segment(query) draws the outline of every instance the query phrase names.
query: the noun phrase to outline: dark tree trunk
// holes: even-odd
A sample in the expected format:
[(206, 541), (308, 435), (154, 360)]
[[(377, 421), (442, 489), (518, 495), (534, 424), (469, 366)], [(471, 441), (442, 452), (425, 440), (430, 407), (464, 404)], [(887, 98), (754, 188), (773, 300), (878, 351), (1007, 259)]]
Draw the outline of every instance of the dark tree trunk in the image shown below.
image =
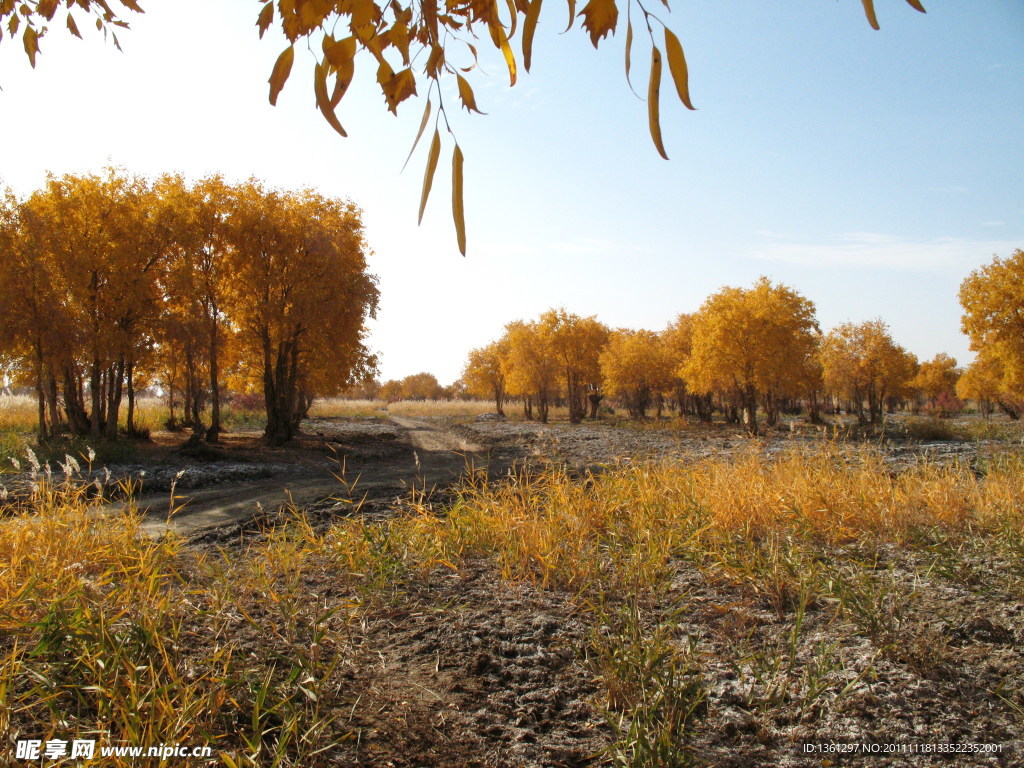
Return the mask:
[(46, 393), (47, 405), (49, 413), (49, 427), (51, 436), (56, 436), (61, 423), (60, 412), (58, 406), (58, 385), (53, 370), (52, 365), (48, 365), (46, 377)]
[(127, 429), (129, 436), (133, 437), (137, 436), (137, 432), (134, 421), (135, 409), (134, 367), (134, 363), (128, 363), (126, 369), (128, 405), (127, 418)]
[(504, 386), (501, 384), (496, 384), (493, 389), (497, 416), (505, 416), (503, 407), (504, 403)]
[(218, 443), (220, 431), (221, 433), (220, 412), (219, 372), (218, 353), (218, 340), (216, 316), (216, 309), (214, 309), (209, 342), (210, 389), (211, 405), (211, 423), (206, 438), (208, 443)]
[(101, 419), (101, 374), (99, 361), (98, 357), (94, 357), (92, 365), (90, 387), (91, 385), (91, 403), (90, 424), (89, 430), (91, 435), (94, 439), (99, 439), (101, 435), (101, 428), (102, 424)]
[(44, 365), (41, 345), (36, 341), (36, 387), (38, 403), (38, 433), (40, 442), (46, 441), (50, 435), (47, 425), (46, 412), (46, 401), (44, 383)]
[(121, 360), (111, 367), (107, 375), (107, 392), (104, 434), (110, 439), (115, 439), (118, 435), (118, 421), (120, 404), (122, 397), (125, 362)]

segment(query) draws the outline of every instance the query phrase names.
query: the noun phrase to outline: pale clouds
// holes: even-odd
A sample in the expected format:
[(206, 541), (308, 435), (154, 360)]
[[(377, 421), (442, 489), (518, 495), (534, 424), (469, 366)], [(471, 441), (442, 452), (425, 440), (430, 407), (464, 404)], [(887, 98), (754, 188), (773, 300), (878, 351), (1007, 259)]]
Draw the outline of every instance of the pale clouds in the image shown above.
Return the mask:
[(948, 237), (917, 240), (879, 233), (859, 232), (837, 235), (820, 242), (797, 241), (793, 242), (769, 242), (752, 246), (750, 256), (757, 260), (824, 266), (868, 267), (880, 270), (909, 271), (969, 268), (989, 261), (993, 255), (1008, 256), (1023, 244), (1019, 242), (998, 240), (975, 240)]

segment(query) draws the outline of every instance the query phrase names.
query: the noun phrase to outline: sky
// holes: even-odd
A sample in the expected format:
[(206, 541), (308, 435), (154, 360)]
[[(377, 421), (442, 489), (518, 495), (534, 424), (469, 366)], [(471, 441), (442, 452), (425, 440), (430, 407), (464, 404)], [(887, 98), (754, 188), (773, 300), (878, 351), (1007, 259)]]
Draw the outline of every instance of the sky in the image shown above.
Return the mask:
[[(459, 377), (469, 350), (499, 337), (505, 324), (559, 306), (617, 327), (660, 329), (724, 286), (749, 286), (763, 274), (813, 300), (822, 329), (877, 318), (887, 321), (894, 339), (923, 360), (945, 351), (966, 364), (973, 356), (959, 326), (958, 285), (974, 269), (1024, 246), (1024, 9), (1019, 0), (924, 0), (925, 16), (900, 0), (875, 0), (881, 31), (871, 30), (858, 1), (686, 0), (662, 15), (685, 47), (694, 112), (678, 104), (667, 70), (662, 84), (661, 123), (669, 162), (659, 157), (648, 132), (646, 104), (632, 92), (623, 74), (624, 24), (595, 51), (579, 25), (564, 35), (567, 7), (545, 3), (534, 46), (532, 68), (511, 89), (503, 62), (482, 52), (480, 67), (469, 75), (483, 116), (454, 110), (454, 85), (444, 87), (455, 136), (464, 154), (468, 256), (458, 253), (450, 205), (451, 137), (446, 135), (434, 188), (421, 226), (416, 221), (428, 141), (401, 170), (421, 120), (423, 98), (411, 99), (390, 115), (375, 80), (376, 63), (358, 58), (355, 82), (337, 112), (350, 137), (338, 136), (317, 112), (312, 92), (313, 53), (301, 51), (276, 107), (269, 106), (267, 78), (286, 41), (277, 32), (258, 37), (256, 0), (144, 0), (145, 15), (128, 14), (131, 28), (118, 34), (123, 52), (83, 25), (84, 42), (55, 29), (44, 38), (34, 71), (17, 40), (0, 41), (0, 183), (25, 196), (44, 184), (46, 173), (90, 172), (112, 163), (148, 177), (175, 171), (194, 179), (212, 173), (351, 199), (361, 207), (382, 299), (368, 338), (384, 380), (430, 370), (445, 384)], [(633, 86), (645, 95), (649, 49), (638, 31), (633, 52)]]

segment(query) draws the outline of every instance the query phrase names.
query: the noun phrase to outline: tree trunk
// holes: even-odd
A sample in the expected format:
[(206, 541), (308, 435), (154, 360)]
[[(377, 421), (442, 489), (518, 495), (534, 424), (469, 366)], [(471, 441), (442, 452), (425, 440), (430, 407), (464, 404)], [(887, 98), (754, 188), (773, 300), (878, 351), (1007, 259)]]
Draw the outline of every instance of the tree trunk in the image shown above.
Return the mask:
[(745, 429), (751, 436), (759, 436), (759, 430), (757, 420), (757, 396), (752, 387), (747, 387), (741, 394), (742, 422)]
[(95, 439), (99, 439), (101, 435), (101, 376), (99, 358), (94, 356), (91, 371), (91, 393), (90, 434)]
[(220, 419), (219, 374), (216, 313), (216, 309), (213, 309), (214, 314), (211, 325), (209, 344), (210, 388), (211, 392), (211, 424), (206, 436), (207, 442), (217, 444), (221, 430)]
[(127, 421), (127, 431), (129, 436), (133, 437), (137, 436), (137, 432), (134, 421), (135, 403), (134, 374), (134, 363), (128, 363), (126, 369), (128, 402)]
[(123, 359), (110, 367), (107, 376), (107, 394), (104, 433), (110, 439), (116, 439), (118, 435), (118, 425), (119, 409), (122, 396), (124, 372), (125, 365)]
[(58, 388), (52, 365), (47, 365), (46, 386), (46, 396), (49, 415), (49, 427), (51, 436), (56, 436), (61, 422), (60, 414), (58, 406)]
[(504, 405), (504, 388), (500, 385), (494, 385), (494, 396), (497, 415), (504, 416), (503, 403)]
[(73, 434), (83, 436), (91, 432), (91, 421), (83, 406), (83, 393), (80, 379), (76, 374), (73, 368), (69, 363), (64, 370), (65, 412), (67, 416), (70, 429)]
[(37, 339), (36, 346), (36, 386), (38, 402), (38, 425), (39, 441), (42, 442), (46, 441), (50, 435), (47, 428), (46, 411), (46, 403), (43, 379), (44, 364), (41, 346)]

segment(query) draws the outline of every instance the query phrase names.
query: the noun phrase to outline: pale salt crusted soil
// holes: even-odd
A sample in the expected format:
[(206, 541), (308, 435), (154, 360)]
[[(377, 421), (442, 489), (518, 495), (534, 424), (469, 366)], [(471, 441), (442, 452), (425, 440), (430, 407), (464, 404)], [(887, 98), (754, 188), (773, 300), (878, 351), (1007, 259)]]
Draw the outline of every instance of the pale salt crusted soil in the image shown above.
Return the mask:
[[(750, 585), (732, 581), (711, 563), (677, 561), (669, 590), (646, 601), (642, 613), (650, 630), (678, 611), (668, 624), (680, 648), (692, 639), (708, 696), (695, 717), (689, 751), (695, 766), (797, 768), (813, 766), (1024, 766), (1024, 564), (973, 545), (901, 550), (892, 546), (865, 543), (858, 547), (816, 552), (825, 572), (861, 585), (883, 604), (874, 627), (855, 622), (826, 592), (810, 600), (797, 633), (795, 606), (778, 607)], [(593, 610), (562, 592), (503, 582), (492, 565), (474, 561), (457, 574), (444, 567), (405, 583), (388, 608), (366, 614), (354, 638), (345, 679), (344, 727), (360, 735), (331, 752), (330, 766), (493, 766), (503, 768), (610, 765), (606, 699), (592, 655)], [(775, 452), (816, 440), (779, 431), (755, 443), (731, 429), (702, 434), (624, 426), (446, 420), (437, 427), (481, 448), (500, 469), (511, 462), (555, 460), (579, 469), (648, 458), (690, 460), (751, 449)], [(921, 460), (974, 466), (1005, 447), (995, 443), (890, 441), (876, 446), (896, 472)], [(357, 467), (385, 455), (406, 462), (399, 434), (347, 424), (333, 432), (327, 423), (324, 436), (344, 448)], [(903, 749), (943, 744), (994, 744), (997, 754), (808, 754), (803, 745), (840, 743)], [(308, 508), (320, 528), (334, 516), (353, 513), (350, 505), (329, 502)], [(400, 505), (394, 496), (370, 502), (363, 512), (382, 518)], [(331, 590), (329, 576), (307, 585), (316, 595)], [(853, 459), (865, 445), (839, 444)], [(388, 449), (362, 434), (377, 433)]]

